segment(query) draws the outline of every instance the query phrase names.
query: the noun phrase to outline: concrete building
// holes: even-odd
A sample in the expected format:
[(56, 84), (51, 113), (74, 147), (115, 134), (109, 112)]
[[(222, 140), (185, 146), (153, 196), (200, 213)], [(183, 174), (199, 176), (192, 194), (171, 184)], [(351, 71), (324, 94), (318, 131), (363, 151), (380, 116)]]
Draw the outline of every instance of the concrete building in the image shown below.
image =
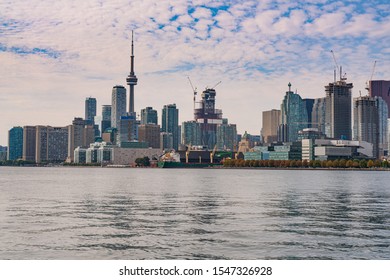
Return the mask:
[(363, 141), (336, 140), (326, 139), (316, 139), (314, 143), (315, 159), (318, 160), (324, 160), (347, 159), (368, 159), (373, 158), (373, 144)]
[(68, 155), (68, 148), (69, 132), (68, 127), (62, 127), (40, 126), (36, 126), (36, 155), (35, 162), (39, 163), (42, 162), (62, 162), (66, 160)]
[(354, 108), (354, 137), (353, 137), (355, 141), (365, 141), (373, 144), (373, 156), (378, 159), (379, 155), (379, 144), (378, 146), (379, 138), (379, 131), (378, 112), (377, 103), (375, 98), (367, 96), (360, 97), (354, 98), (353, 106)]
[(321, 132), (325, 134), (326, 128), (325, 130), (326, 124), (326, 98), (318, 98), (314, 100), (311, 118), (312, 127), (317, 129)]
[(298, 132), (304, 128), (308, 127), (308, 116), (305, 105), (301, 97), (297, 94), (291, 91), (291, 85), (289, 82), (289, 91), (287, 92), (281, 105), (281, 116), (279, 129), (278, 134), (278, 140), (281, 142), (294, 142), (298, 140)]
[(113, 147), (112, 150), (112, 156), (111, 154), (112, 159), (111, 162), (115, 165), (134, 165), (137, 158), (142, 158), (146, 156), (150, 159), (156, 158), (157, 160), (161, 155), (163, 150), (159, 149), (147, 148), (148, 149), (138, 148), (140, 149), (134, 148), (127, 148)]
[(73, 161), (74, 153), (75, 148), (80, 147), (88, 147), (90, 144), (95, 142), (95, 129), (93, 125), (86, 125), (84, 120), (81, 118), (74, 118), (71, 125), (68, 126), (68, 161)]
[(115, 128), (119, 128), (120, 124), (120, 121), (121, 117), (126, 115), (126, 90), (123, 86), (119, 85), (117, 85), (113, 87), (112, 92), (111, 123), (111, 127)]
[(326, 96), (326, 119), (325, 134), (330, 138), (348, 140), (352, 140), (352, 128), (351, 121), (352, 112), (351, 108), (352, 100), (352, 93), (353, 83), (345, 83), (345, 78), (340, 79), (342, 80), (333, 83), (329, 83), (325, 88)]
[(157, 125), (158, 123), (158, 117), (157, 110), (155, 110), (151, 107), (147, 107), (141, 110), (141, 125), (144, 124), (153, 124)]
[(87, 148), (77, 147), (74, 151), (74, 163), (78, 164), (82, 164), (86, 163), (86, 154)]
[(95, 124), (94, 119), (96, 115), (97, 109), (97, 103), (96, 98), (91, 97), (87, 97), (85, 101), (85, 120), (86, 124), (93, 125)]
[(24, 126), (23, 129), (23, 160), (35, 162), (36, 154), (36, 127), (34, 126)]
[(269, 143), (276, 142), (278, 139), (278, 128), (280, 124), (280, 117), (281, 111), (279, 110), (273, 109), (269, 111), (263, 111), (262, 114), (262, 135), (264, 143)]
[(14, 127), (9, 130), (8, 135), (8, 152), (7, 159), (9, 160), (13, 160), (22, 159), (23, 155), (23, 128), (21, 127)]
[(160, 126), (152, 123), (147, 123), (149, 124), (141, 124), (138, 128), (138, 140), (141, 142), (147, 142), (149, 147), (159, 149), (160, 147)]
[[(386, 103), (389, 109), (390, 107), (390, 80), (373, 80), (369, 81), (369, 96), (374, 97), (381, 97)], [(388, 110), (388, 118), (390, 118), (390, 110)]]
[(176, 107), (176, 104), (169, 104), (164, 106), (162, 110), (162, 127), (161, 132), (165, 132), (172, 133), (173, 139), (173, 149), (177, 150), (178, 149), (179, 139), (179, 111)]

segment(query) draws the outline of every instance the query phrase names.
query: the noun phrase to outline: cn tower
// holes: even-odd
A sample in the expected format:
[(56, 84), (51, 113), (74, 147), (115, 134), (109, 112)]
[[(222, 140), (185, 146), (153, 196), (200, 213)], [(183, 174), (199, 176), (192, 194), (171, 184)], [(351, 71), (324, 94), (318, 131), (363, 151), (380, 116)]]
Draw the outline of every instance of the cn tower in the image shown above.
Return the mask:
[(132, 34), (131, 53), (131, 64), (130, 73), (127, 77), (126, 81), (130, 88), (129, 95), (129, 111), (130, 115), (135, 115), (134, 106), (134, 86), (138, 84), (137, 83), (138, 80), (134, 72), (134, 51), (133, 36), (133, 32), (132, 30)]

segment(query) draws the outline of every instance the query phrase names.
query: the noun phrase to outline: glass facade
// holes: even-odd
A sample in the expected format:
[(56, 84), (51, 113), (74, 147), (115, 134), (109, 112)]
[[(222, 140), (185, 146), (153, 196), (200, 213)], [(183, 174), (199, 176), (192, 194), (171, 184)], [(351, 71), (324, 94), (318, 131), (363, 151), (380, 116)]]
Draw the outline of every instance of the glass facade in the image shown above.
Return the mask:
[(21, 159), (23, 155), (23, 128), (21, 127), (14, 127), (9, 130), (8, 145), (8, 154), (7, 159), (10, 160), (14, 160)]
[(173, 149), (177, 150), (178, 149), (179, 139), (179, 111), (176, 107), (176, 104), (170, 104), (168, 105), (164, 105), (163, 109), (162, 110), (162, 132), (165, 132), (172, 133), (173, 139)]

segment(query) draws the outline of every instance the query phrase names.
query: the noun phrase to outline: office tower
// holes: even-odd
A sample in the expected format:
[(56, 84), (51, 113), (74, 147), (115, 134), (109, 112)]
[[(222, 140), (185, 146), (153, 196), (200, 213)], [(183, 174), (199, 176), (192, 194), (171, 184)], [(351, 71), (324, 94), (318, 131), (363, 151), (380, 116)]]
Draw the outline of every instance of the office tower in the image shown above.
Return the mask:
[(101, 130), (102, 135), (106, 130), (107, 129), (111, 127), (111, 105), (102, 105), (102, 113)]
[(36, 126), (36, 156), (35, 161), (38, 163), (47, 161), (62, 162), (66, 160), (68, 154), (68, 150), (69, 132), (68, 127), (62, 127), (40, 126)]
[(74, 152), (75, 148), (80, 147), (88, 147), (91, 143), (95, 142), (95, 127), (92, 125), (86, 125), (84, 120), (81, 118), (74, 118), (71, 125), (68, 126), (68, 157), (72, 162), (74, 158)]
[(279, 110), (273, 109), (269, 111), (263, 111), (262, 114), (262, 135), (264, 143), (270, 143), (275, 142), (277, 141), (278, 129), (280, 122), (280, 115), (281, 111)]
[(118, 138), (117, 142), (120, 146), (122, 142), (138, 141), (137, 133), (138, 127), (137, 122), (134, 115), (122, 116), (119, 123), (118, 132)]
[(176, 107), (176, 104), (169, 104), (164, 106), (162, 110), (162, 132), (165, 132), (172, 133), (173, 141), (173, 149), (177, 150), (178, 149), (179, 139), (179, 111)]
[(157, 114), (157, 110), (155, 110), (151, 107), (147, 107), (141, 110), (141, 124), (157, 124), (158, 117)]
[[(390, 81), (388, 80), (372, 80), (370, 81), (369, 82), (369, 95), (372, 97), (381, 97), (386, 103), (389, 109), (390, 107)], [(390, 110), (388, 110), (388, 118), (390, 118)]]
[(202, 145), (201, 130), (201, 125), (195, 121), (187, 121), (182, 123), (182, 144), (188, 146), (198, 146)]
[(123, 86), (119, 85), (117, 85), (113, 87), (112, 92), (112, 98), (111, 119), (111, 127), (115, 128), (119, 128), (119, 125), (121, 117), (126, 115), (126, 90)]
[(352, 92), (353, 84), (344, 82), (346, 78), (342, 78), (341, 80), (336, 82), (330, 83), (325, 87), (326, 97), (326, 120), (325, 133), (328, 137), (337, 139), (350, 140), (352, 139), (351, 126), (351, 110)]
[(217, 134), (216, 132), (217, 138), (217, 149), (220, 150), (229, 150), (234, 151), (237, 146), (237, 129), (235, 124), (228, 124), (227, 119), (224, 119), (223, 123), (218, 125), (217, 126)]
[(168, 132), (161, 132), (160, 134), (160, 138), (161, 142), (160, 145), (161, 149), (165, 150), (169, 150), (173, 149), (173, 134)]
[(86, 124), (93, 125), (95, 116), (96, 116), (97, 106), (96, 98), (88, 97), (85, 101), (85, 118)]
[(34, 126), (24, 126), (23, 129), (23, 160), (28, 161), (35, 161), (36, 153), (36, 127)]
[(160, 148), (160, 126), (155, 124), (150, 123), (148, 124), (142, 124), (138, 126), (138, 140), (141, 142), (147, 142), (149, 147), (154, 148)]
[(326, 134), (325, 133), (326, 113), (326, 98), (318, 98), (314, 100), (314, 101), (311, 120), (313, 128), (317, 128), (319, 132)]
[(8, 137), (8, 152), (7, 159), (10, 160), (14, 160), (21, 159), (23, 155), (23, 128), (21, 127), (14, 127), (9, 130)]
[(134, 86), (138, 84), (137, 83), (138, 80), (135, 74), (134, 69), (134, 53), (133, 34), (133, 30), (132, 33), (131, 52), (131, 61), (130, 72), (126, 80), (127, 84), (128, 86), (129, 84), (129, 115), (134, 115), (135, 117), (134, 104)]
[(378, 139), (379, 157), (386, 155), (388, 150), (388, 136), (387, 138), (388, 130), (388, 123), (387, 125), (388, 119), (388, 113), (389, 109), (388, 106), (384, 100), (379, 96), (375, 96), (377, 111), (378, 109)]
[(375, 98), (367, 96), (362, 97), (354, 98), (353, 102), (354, 108), (354, 140), (361, 141), (365, 141), (373, 144), (373, 154), (375, 158), (378, 158), (379, 153), (378, 152), (379, 128), (377, 103)]
[(316, 99), (312, 99), (307, 98), (303, 99), (304, 106), (306, 107), (307, 115), (308, 115), (307, 120), (308, 124), (307, 125), (308, 128), (314, 127), (312, 125), (312, 113), (315, 100)]
[(287, 91), (283, 101), (281, 105), (281, 116), (278, 137), (279, 141), (286, 142), (294, 142), (298, 140), (298, 132), (303, 129), (307, 128), (308, 120), (308, 115), (303, 101), (301, 97), (297, 94), (291, 91), (291, 83), (288, 83), (289, 91)]

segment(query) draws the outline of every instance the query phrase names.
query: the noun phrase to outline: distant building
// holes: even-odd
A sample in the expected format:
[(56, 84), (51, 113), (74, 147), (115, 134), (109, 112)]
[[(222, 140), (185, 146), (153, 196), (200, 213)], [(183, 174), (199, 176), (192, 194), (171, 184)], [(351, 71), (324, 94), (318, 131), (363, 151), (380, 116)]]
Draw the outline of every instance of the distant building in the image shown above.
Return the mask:
[(111, 127), (111, 105), (102, 105), (102, 113), (101, 130), (102, 135), (107, 129)]
[(252, 143), (251, 145), (249, 138), (249, 134), (245, 131), (244, 135), (241, 138), (241, 140), (238, 144), (238, 152), (241, 153), (249, 152), (252, 147)]
[(68, 126), (68, 159), (73, 162), (74, 152), (75, 148), (80, 147), (88, 147), (90, 144), (95, 142), (95, 129), (93, 125), (86, 125), (85, 121), (81, 118), (74, 118), (71, 125)]
[(217, 125), (217, 149), (220, 150), (228, 150), (233, 151), (236, 149), (237, 145), (237, 129), (235, 124), (228, 124), (227, 120), (222, 124)]
[[(373, 80), (369, 81), (369, 95), (372, 97), (381, 97), (386, 103), (389, 109), (390, 107), (390, 80)], [(390, 110), (388, 110), (388, 118), (390, 118)]]
[(115, 128), (119, 128), (120, 124), (121, 117), (126, 115), (126, 90), (122, 85), (118, 85), (113, 87), (112, 92), (112, 98), (111, 119), (111, 127)]
[(168, 132), (161, 132), (160, 135), (160, 142), (161, 140), (160, 147), (164, 150), (172, 150), (173, 148), (173, 134)]
[(269, 159), (272, 160), (301, 160), (302, 158), (302, 146), (301, 142), (287, 142), (285, 143), (273, 143), (269, 148)]
[(35, 162), (39, 163), (42, 162), (49, 162), (53, 161), (58, 162), (62, 162), (66, 160), (68, 153), (68, 127), (62, 127), (40, 126), (36, 126), (36, 155)]
[(351, 120), (352, 112), (351, 108), (352, 98), (352, 93), (353, 83), (347, 83), (343, 80), (332, 83), (330, 83), (325, 87), (326, 97), (326, 121), (325, 134), (330, 138), (348, 140), (352, 140), (352, 134), (351, 127), (352, 129)]
[(160, 126), (152, 123), (148, 123), (150, 124), (143, 124), (139, 125), (138, 130), (138, 140), (141, 142), (147, 142), (149, 147), (154, 148), (160, 148)]
[(280, 122), (280, 117), (281, 111), (279, 110), (273, 109), (269, 111), (263, 111), (262, 114), (262, 135), (264, 143), (269, 143), (276, 142), (278, 139), (278, 129)]
[(315, 139), (314, 142), (315, 160), (324, 160), (347, 159), (368, 159), (373, 158), (373, 144), (363, 141), (336, 140), (326, 139)]
[(187, 146), (198, 146), (202, 145), (201, 125), (195, 121), (187, 121), (182, 123), (182, 144), (186, 145)]
[(141, 110), (141, 124), (153, 124), (157, 125), (158, 123), (158, 119), (157, 110), (155, 110), (151, 107), (147, 107)]
[(81, 164), (82, 164), (86, 163), (86, 154), (87, 148), (77, 147), (74, 151), (74, 163)]
[(111, 163), (115, 165), (134, 165), (137, 158), (142, 158), (146, 156), (147, 157), (151, 160), (151, 159), (156, 158), (157, 160), (161, 154), (161, 149), (143, 148), (125, 148), (115, 147), (116, 146), (112, 147)]
[(167, 105), (164, 105), (164, 106), (162, 110), (162, 128), (161, 132), (165, 132), (172, 133), (173, 141), (173, 149), (177, 150), (178, 149), (179, 139), (179, 111), (176, 107), (176, 104), (171, 104)]
[(93, 125), (94, 123), (94, 119), (96, 115), (97, 109), (97, 105), (96, 98), (91, 97), (87, 97), (85, 101), (85, 118), (86, 124)]
[(36, 157), (36, 127), (34, 126), (24, 126), (23, 129), (23, 160), (27, 161), (31, 161), (34, 162)]
[(7, 159), (9, 160), (13, 160), (22, 159), (23, 155), (23, 128), (21, 127), (14, 127), (9, 130), (8, 137), (8, 152)]
[(378, 147), (379, 157), (385, 156), (388, 155), (388, 141), (389, 143), (388, 136), (388, 117), (387, 119), (389, 109), (388, 106), (384, 100), (379, 96), (375, 96), (377, 111), (378, 109), (378, 129), (379, 133), (378, 138)]
[(321, 132), (325, 134), (326, 120), (326, 98), (318, 98), (314, 100), (314, 102), (311, 117), (312, 128), (316, 128)]
[(304, 128), (308, 127), (308, 116), (305, 105), (301, 97), (297, 94), (291, 91), (291, 85), (289, 82), (289, 91), (287, 92), (281, 105), (281, 117), (278, 136), (278, 140), (281, 142), (294, 142), (298, 140), (298, 132)]
[(7, 154), (8, 148), (6, 147), (0, 146), (0, 162), (3, 161), (7, 160)]
[(138, 140), (138, 131), (137, 133), (138, 128), (137, 119), (136, 121), (135, 116), (131, 115), (133, 116), (122, 116), (119, 123), (118, 132), (118, 138), (117, 142), (119, 145), (123, 142), (136, 141)]
[(306, 98), (304, 99), (303, 100), (304, 106), (305, 106), (307, 114), (307, 127), (309, 128), (313, 127), (312, 114), (314, 104), (315, 100), (316, 99), (312, 99)]

